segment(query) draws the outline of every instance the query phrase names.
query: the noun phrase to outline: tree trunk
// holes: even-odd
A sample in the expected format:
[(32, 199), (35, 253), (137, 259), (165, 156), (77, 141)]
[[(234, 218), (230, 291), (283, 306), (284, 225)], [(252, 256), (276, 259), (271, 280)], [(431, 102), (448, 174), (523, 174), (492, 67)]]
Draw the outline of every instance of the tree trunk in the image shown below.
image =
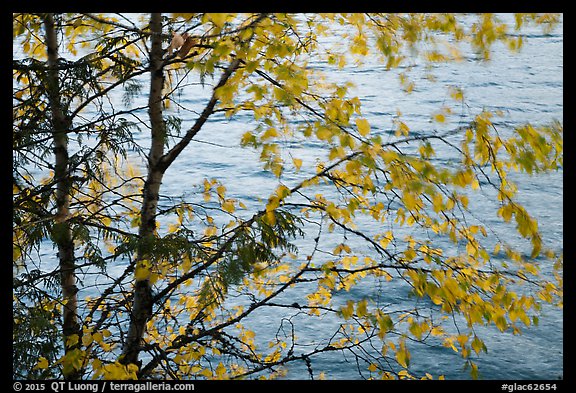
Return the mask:
[[(156, 217), (160, 187), (164, 171), (157, 165), (164, 152), (164, 146), (166, 134), (165, 125), (162, 114), (162, 91), (164, 80), (162, 58), (163, 53), (162, 46), (162, 24), (161, 13), (152, 13), (150, 27), (152, 32), (151, 39), (150, 66), (151, 80), (149, 96), (148, 111), (151, 124), (151, 135), (152, 139), (148, 162), (148, 172), (143, 191), (143, 202), (141, 212), (141, 220), (139, 229), (140, 243), (135, 261), (136, 265), (143, 260), (152, 259), (149, 248), (150, 240), (155, 237)], [(121, 360), (122, 364), (140, 364), (138, 359), (147, 321), (151, 318), (153, 305), (151, 284), (148, 279), (136, 279), (135, 285), (130, 324)]]
[[(63, 304), (63, 323), (62, 327), (66, 354), (78, 348), (81, 336), (81, 332), (77, 312), (78, 302), (75, 272), (74, 247), (70, 225), (67, 220), (70, 214), (70, 200), (71, 182), (69, 170), (68, 142), (67, 133), (70, 125), (60, 100), (60, 85), (57, 67), (59, 58), (57, 36), (53, 14), (45, 14), (44, 21), (46, 39), (48, 72), (47, 73), (47, 90), (52, 118), (54, 151), (55, 159), (54, 174), (56, 181), (56, 202), (57, 212), (53, 229), (53, 236), (58, 248), (59, 263)], [(65, 365), (63, 371), (65, 379), (80, 379), (81, 371)], [(76, 345), (68, 345), (69, 337), (77, 335)]]
[[(143, 199), (139, 232), (140, 242), (135, 263), (137, 267), (142, 260), (150, 260), (153, 264), (153, 250), (149, 249), (150, 242), (155, 236), (156, 218), (160, 187), (164, 173), (171, 164), (197, 133), (212, 113), (218, 100), (216, 95), (215, 90), (225, 84), (242, 62), (235, 58), (223, 73), (219, 82), (215, 87), (212, 97), (192, 128), (185, 135), (168, 153), (164, 154), (166, 131), (166, 126), (163, 119), (162, 92), (164, 81), (163, 69), (162, 28), (162, 18), (160, 13), (152, 13), (150, 24), (151, 36), (150, 69), (151, 78), (148, 107), (148, 111), (151, 125), (151, 135), (152, 139), (150, 151), (148, 158), (148, 173), (143, 192)], [(154, 299), (149, 279), (136, 279), (131, 314), (130, 324), (121, 359), (122, 364), (140, 364), (138, 359), (141, 349), (147, 321), (151, 318)], [(261, 15), (254, 23), (261, 20), (265, 15)]]

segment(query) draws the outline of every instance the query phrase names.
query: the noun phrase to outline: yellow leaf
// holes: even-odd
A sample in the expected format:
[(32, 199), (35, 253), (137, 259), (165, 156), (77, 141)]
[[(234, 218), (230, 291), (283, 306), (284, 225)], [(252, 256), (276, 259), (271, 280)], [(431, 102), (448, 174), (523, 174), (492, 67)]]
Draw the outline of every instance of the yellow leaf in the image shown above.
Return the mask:
[(217, 367), (215, 371), (216, 371), (216, 377), (220, 379), (226, 374), (226, 369), (224, 365), (220, 362)]
[(350, 300), (347, 303), (347, 305), (342, 307), (341, 308), (340, 310), (345, 319), (348, 319), (353, 315), (354, 311), (354, 302)]
[(224, 13), (208, 13), (210, 14), (205, 14), (208, 20), (209, 20), (215, 25), (218, 27), (222, 27), (226, 21), (228, 14)]
[(475, 177), (472, 181), (471, 186), (471, 187), (473, 190), (477, 190), (480, 187), (479, 182)]
[(381, 239), (379, 241), (380, 246), (385, 249), (393, 239), (394, 239), (393, 234), (391, 231), (387, 231), (384, 235), (385, 236)]
[(280, 164), (276, 162), (275, 162), (270, 165), (270, 168), (273, 174), (278, 178), (280, 177), (283, 171), (283, 165)]
[(452, 88), (450, 92), (450, 94), (451, 98), (457, 101), (462, 101), (464, 98), (464, 94), (461, 88)]
[(300, 170), (301, 167), (303, 162), (302, 160), (297, 158), (294, 158), (292, 159), (295, 166), (297, 170)]
[(331, 139), (333, 135), (331, 131), (327, 128), (323, 127), (321, 127), (316, 131), (316, 135), (318, 139), (323, 140), (329, 140)]
[(437, 122), (441, 123), (445, 122), (446, 119), (444, 114), (440, 113), (439, 113), (435, 115), (434, 114), (433, 119)]
[(342, 158), (346, 156), (346, 153), (343, 147), (341, 146), (336, 146), (331, 149), (329, 155), (329, 160), (333, 160), (337, 158)]
[(76, 334), (72, 334), (66, 338), (66, 346), (69, 347), (73, 346), (77, 344), (79, 340), (79, 336)]
[(477, 246), (472, 242), (468, 242), (466, 246), (466, 250), (468, 255), (473, 256), (476, 254), (477, 250)]
[(100, 344), (103, 342), (103, 334), (101, 332), (97, 332), (92, 335), (93, 340)]
[(404, 251), (404, 256), (407, 261), (411, 261), (417, 256), (416, 252), (412, 249), (408, 249)]
[(216, 189), (218, 196), (222, 199), (224, 199), (225, 195), (226, 189), (224, 185), (218, 185)]
[(443, 346), (451, 348), (454, 352), (458, 352), (458, 350), (456, 346), (454, 344), (454, 337), (447, 337), (444, 341)]
[(396, 359), (401, 366), (405, 368), (408, 368), (409, 363), (410, 359), (410, 355), (405, 346), (404, 343), (400, 343), (400, 347), (396, 353), (395, 355)]
[(502, 331), (507, 330), (505, 329), (509, 326), (508, 325), (506, 318), (502, 315), (497, 315), (494, 319), (494, 323), (499, 330)]
[(265, 140), (276, 137), (279, 135), (276, 129), (272, 127), (270, 128), (268, 128), (263, 134), (262, 133), (261, 140)]
[(423, 327), (424, 325), (417, 322), (413, 322), (410, 326), (409, 329), (412, 334), (419, 340), (421, 339), (423, 333)]
[(507, 204), (499, 209), (500, 214), (502, 217), (506, 222), (510, 221), (513, 212), (513, 208), (511, 204)]
[(410, 129), (407, 124), (401, 121), (398, 121), (398, 127), (395, 133), (396, 136), (405, 135), (403, 136), (408, 136)]
[(94, 359), (92, 362), (92, 367), (97, 373), (102, 367), (102, 361), (101, 361), (98, 359)]
[(358, 317), (362, 318), (363, 316), (367, 314), (367, 300), (365, 299), (357, 303), (357, 310), (356, 310)]
[(478, 379), (478, 367), (475, 363), (471, 362), (469, 363), (471, 367), (470, 373), (473, 379)]
[(108, 343), (104, 342), (102, 342), (98, 345), (105, 351), (108, 352), (112, 349), (112, 345)]
[(369, 122), (365, 119), (356, 119), (356, 123), (358, 130), (359, 133), (363, 136), (367, 136), (370, 132), (370, 126)]
[(278, 197), (281, 200), (285, 198), (290, 195), (291, 191), (290, 190), (287, 186), (283, 185), (280, 185), (275, 191), (275, 193)]
[(493, 254), (498, 254), (500, 251), (501, 247), (501, 243), (496, 243), (495, 248), (494, 246)]
[(208, 226), (204, 231), (204, 236), (207, 237), (211, 237), (217, 234), (217, 228), (214, 226)]
[(139, 264), (136, 268), (134, 274), (136, 281), (143, 281), (148, 279), (150, 275), (150, 271), (149, 268), (141, 264)]
[(404, 192), (402, 198), (402, 200), (405, 206), (409, 211), (413, 211), (414, 210), (418, 211), (420, 206), (421, 201), (419, 197), (410, 192)]
[(280, 206), (280, 203), (281, 199), (276, 195), (272, 195), (269, 199), (267, 204), (266, 207), (266, 212), (271, 212), (275, 210), (276, 208)]
[(37, 365), (33, 368), (36, 369), (45, 369), (49, 367), (49, 363), (47, 359), (43, 357), (39, 357)]
[(150, 284), (153, 285), (157, 282), (160, 277), (160, 275), (156, 273), (151, 273), (149, 277)]
[(222, 209), (227, 212), (229, 213), (233, 213), (235, 210), (235, 206), (233, 201), (231, 200), (226, 200), (222, 205)]
[(85, 346), (87, 346), (91, 344), (93, 340), (93, 338), (91, 334), (84, 334), (82, 338), (82, 344)]
[(275, 226), (276, 222), (276, 217), (273, 210), (269, 211), (268, 210), (264, 216), (263, 215), (262, 221), (271, 226)]
[(137, 379), (137, 374), (138, 366), (134, 364), (130, 364), (126, 366), (119, 363), (118, 361), (114, 363), (103, 366), (104, 374), (104, 378), (106, 379), (127, 380), (131, 379), (133, 380)]
[(481, 340), (476, 336), (475, 335), (471, 345), (474, 351), (478, 354), (483, 350), (486, 351), (486, 348), (483, 341)]
[(436, 193), (433, 198), (433, 211), (437, 213), (441, 211), (443, 207), (443, 199), (441, 194), (440, 193)]

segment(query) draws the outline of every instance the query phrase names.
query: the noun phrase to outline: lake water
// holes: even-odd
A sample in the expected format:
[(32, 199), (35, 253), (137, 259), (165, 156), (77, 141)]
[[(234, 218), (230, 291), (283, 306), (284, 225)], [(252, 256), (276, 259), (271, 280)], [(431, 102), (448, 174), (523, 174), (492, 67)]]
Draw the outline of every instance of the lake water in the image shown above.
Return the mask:
[[(437, 81), (432, 82), (425, 78), (426, 69), (416, 64), (411, 72), (417, 86), (411, 95), (400, 93), (396, 71), (388, 71), (380, 64), (369, 61), (361, 67), (348, 66), (344, 70), (329, 74), (335, 81), (351, 80), (356, 86), (355, 92), (362, 100), (364, 114), (374, 129), (389, 130), (393, 128), (392, 119), (398, 109), (413, 130), (429, 132), (437, 127), (429, 118), (448, 98), (446, 87), (455, 86), (464, 88), (467, 106), (456, 121), (445, 124), (446, 130), (468, 120), (483, 109), (504, 111), (505, 115), (497, 124), (504, 129), (527, 121), (537, 125), (563, 118), (563, 46), (562, 25), (553, 34), (545, 35), (535, 29), (528, 33), (521, 53), (512, 54), (497, 44), (490, 63), (476, 62), (472, 55), (462, 63), (437, 65), (432, 69)], [(243, 132), (252, 129), (249, 120), (235, 119), (231, 121), (221, 117), (212, 120), (198, 135), (199, 140), (215, 143), (219, 146), (197, 143), (190, 146), (190, 153), (167, 172), (163, 185), (165, 194), (177, 196), (181, 194), (183, 184), (206, 177), (214, 177), (226, 184), (229, 195), (242, 200), (251, 208), (258, 209), (258, 197), (274, 189), (278, 182), (271, 175), (262, 171), (256, 154), (232, 147)], [(482, 379), (556, 379), (563, 375), (563, 323), (561, 310), (546, 308), (538, 326), (525, 329), (522, 335), (502, 334), (492, 329), (483, 329), (489, 353), (477, 359)], [(556, 251), (563, 250), (563, 175), (561, 170), (544, 176), (511, 176), (519, 184), (519, 198), (538, 220), (544, 240)], [(446, 378), (469, 378), (468, 371), (463, 370), (461, 359), (448, 348), (411, 347), (414, 370), (445, 374)], [(358, 375), (353, 357), (345, 359), (339, 355), (313, 359), (314, 370), (324, 370), (329, 378), (356, 379)], [(505, 234), (509, 227), (499, 227), (493, 208), (479, 193), (471, 201), (472, 209), (499, 233)], [(290, 152), (310, 165), (319, 156), (324, 158), (327, 152), (314, 142), (289, 145)], [(269, 323), (278, 319), (278, 314), (270, 311), (259, 313), (253, 324), (259, 335), (275, 334), (278, 325)], [(328, 321), (307, 321), (304, 326), (297, 325), (297, 336), (309, 338), (310, 344)], [(183, 96), (181, 103), (186, 107), (203, 104), (203, 96)], [(300, 378), (307, 375), (306, 367), (294, 366), (287, 377)], [(403, 303), (406, 299), (403, 289), (387, 300)], [(287, 185), (296, 184), (293, 179), (283, 178)], [(292, 297), (303, 299), (305, 294), (291, 293)], [(359, 290), (357, 300), (367, 292)], [(388, 293), (396, 291), (386, 287), (382, 289)], [(439, 153), (439, 158), (448, 159)]]
[[(402, 112), (404, 121), (413, 129), (422, 132), (440, 131), (466, 123), (483, 109), (504, 111), (504, 115), (497, 125), (505, 129), (524, 122), (542, 125), (563, 117), (563, 27), (561, 23), (551, 34), (544, 34), (538, 29), (529, 29), (521, 53), (513, 54), (496, 44), (491, 62), (476, 62), (472, 53), (461, 63), (435, 65), (431, 70), (437, 81), (432, 82), (426, 78), (427, 70), (415, 63), (409, 74), (417, 82), (414, 92), (408, 95), (399, 92), (398, 70), (387, 71), (384, 66), (370, 60), (358, 67), (352, 65), (328, 75), (335, 80), (351, 80), (356, 86), (354, 93), (361, 98), (364, 115), (376, 130), (389, 130), (393, 128), (392, 120), (398, 110)], [(229, 119), (214, 115), (186, 150), (166, 173), (161, 192), (163, 196), (195, 198), (202, 178), (216, 178), (226, 185), (228, 196), (239, 199), (247, 205), (248, 211), (257, 211), (262, 205), (258, 198), (266, 195), (277, 186), (277, 179), (262, 169), (256, 152), (236, 147), (242, 134), (254, 128), (249, 118), (240, 116)], [(545, 307), (539, 325), (524, 330), (522, 336), (499, 332), (494, 329), (481, 329), (489, 352), (476, 360), (482, 379), (556, 379), (563, 376), (563, 316), (561, 310)], [(519, 199), (538, 220), (544, 242), (557, 252), (563, 251), (563, 172), (559, 171), (541, 176), (513, 176), (519, 187)], [(440, 374), (452, 379), (469, 378), (468, 371), (463, 370), (461, 358), (448, 348), (417, 346), (411, 349), (414, 370)], [(330, 379), (357, 379), (358, 375), (353, 358), (343, 358), (339, 355), (312, 359), (314, 370), (325, 372)], [(447, 86), (463, 87), (467, 104), (454, 119), (441, 126), (430, 121), (431, 115), (449, 100)], [(500, 226), (494, 212), (494, 206), (479, 194), (470, 202), (477, 216), (504, 236), (509, 228)], [(326, 151), (319, 143), (303, 142), (284, 146), (295, 156), (303, 159), (304, 165), (314, 163), (317, 156), (326, 157)], [(251, 321), (257, 333), (264, 335), (275, 334), (279, 327), (269, 322), (278, 320), (277, 308), (255, 314)], [(411, 304), (415, 299), (405, 299), (406, 288), (363, 288), (345, 295), (360, 297), (371, 291), (386, 290), (386, 301)], [(185, 108), (201, 108), (211, 91), (198, 88), (184, 90), (179, 102)], [(297, 336), (312, 343), (327, 321), (315, 321), (297, 326)], [(186, 130), (195, 120), (194, 113), (172, 109), (167, 113), (183, 117), (182, 129)], [(295, 365), (288, 374), (288, 378), (308, 377), (305, 365)], [(299, 176), (289, 173), (283, 180), (289, 186), (297, 183)], [(124, 266), (111, 267), (110, 273), (121, 272)], [(147, 147), (147, 132), (142, 133), (142, 144)], [(289, 295), (304, 300), (303, 292)], [(136, 99), (132, 105), (138, 106), (144, 103)], [(449, 159), (438, 152), (438, 159)], [(45, 255), (53, 254), (50, 246)], [(303, 242), (304, 249), (311, 244)]]

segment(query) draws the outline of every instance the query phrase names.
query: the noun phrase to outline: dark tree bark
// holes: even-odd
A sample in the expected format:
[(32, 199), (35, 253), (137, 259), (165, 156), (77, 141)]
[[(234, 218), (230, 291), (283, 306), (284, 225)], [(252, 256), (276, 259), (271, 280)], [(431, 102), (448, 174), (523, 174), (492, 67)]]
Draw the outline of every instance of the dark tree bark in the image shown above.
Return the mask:
[[(161, 13), (152, 13), (150, 25), (151, 33), (150, 72), (151, 77), (148, 108), (151, 127), (151, 146), (148, 158), (148, 172), (143, 191), (143, 198), (139, 231), (140, 240), (135, 265), (149, 258), (149, 243), (155, 237), (156, 218), (160, 187), (164, 171), (160, 169), (158, 163), (164, 152), (164, 147), (166, 130), (162, 114), (162, 91), (164, 80), (162, 54), (162, 24)], [(151, 284), (148, 279), (137, 279), (135, 285), (130, 324), (121, 360), (123, 364), (139, 364), (138, 358), (147, 322), (151, 318), (153, 305)]]
[[(164, 173), (181, 152), (185, 149), (213, 113), (218, 100), (216, 90), (227, 83), (230, 77), (242, 64), (240, 59), (233, 59), (223, 72), (219, 81), (214, 88), (213, 94), (195, 123), (186, 133), (178, 143), (165, 153), (166, 125), (163, 118), (162, 93), (164, 82), (164, 65), (162, 43), (162, 18), (160, 13), (152, 13), (150, 27), (151, 44), (150, 59), (150, 72), (151, 78), (148, 107), (148, 111), (151, 127), (151, 145), (148, 160), (148, 172), (143, 192), (143, 198), (139, 231), (140, 240), (135, 265), (144, 260), (149, 260), (153, 263), (153, 252), (150, 248), (151, 240), (155, 238), (156, 218), (160, 187)], [(121, 359), (122, 364), (137, 364), (140, 368), (139, 354), (141, 350), (147, 322), (151, 317), (155, 298), (152, 293), (151, 285), (148, 279), (137, 279), (135, 283), (130, 324)], [(261, 14), (253, 21), (252, 26), (265, 18), (265, 14)]]
[[(70, 214), (70, 199), (71, 183), (69, 162), (67, 133), (70, 127), (70, 123), (60, 100), (60, 85), (57, 67), (59, 58), (57, 33), (53, 14), (45, 14), (44, 21), (48, 65), (47, 78), (47, 90), (52, 120), (52, 133), (55, 159), (54, 172), (56, 184), (56, 206), (57, 210), (52, 235), (58, 248), (59, 267), (61, 272), (60, 276), (63, 299), (63, 323), (62, 327), (66, 354), (78, 348), (81, 336), (81, 330), (78, 321), (77, 309), (78, 307), (73, 237), (70, 225), (67, 220)], [(65, 365), (63, 371), (65, 379), (80, 379), (81, 371)], [(77, 335), (77, 344), (68, 345), (69, 339), (72, 335)]]

